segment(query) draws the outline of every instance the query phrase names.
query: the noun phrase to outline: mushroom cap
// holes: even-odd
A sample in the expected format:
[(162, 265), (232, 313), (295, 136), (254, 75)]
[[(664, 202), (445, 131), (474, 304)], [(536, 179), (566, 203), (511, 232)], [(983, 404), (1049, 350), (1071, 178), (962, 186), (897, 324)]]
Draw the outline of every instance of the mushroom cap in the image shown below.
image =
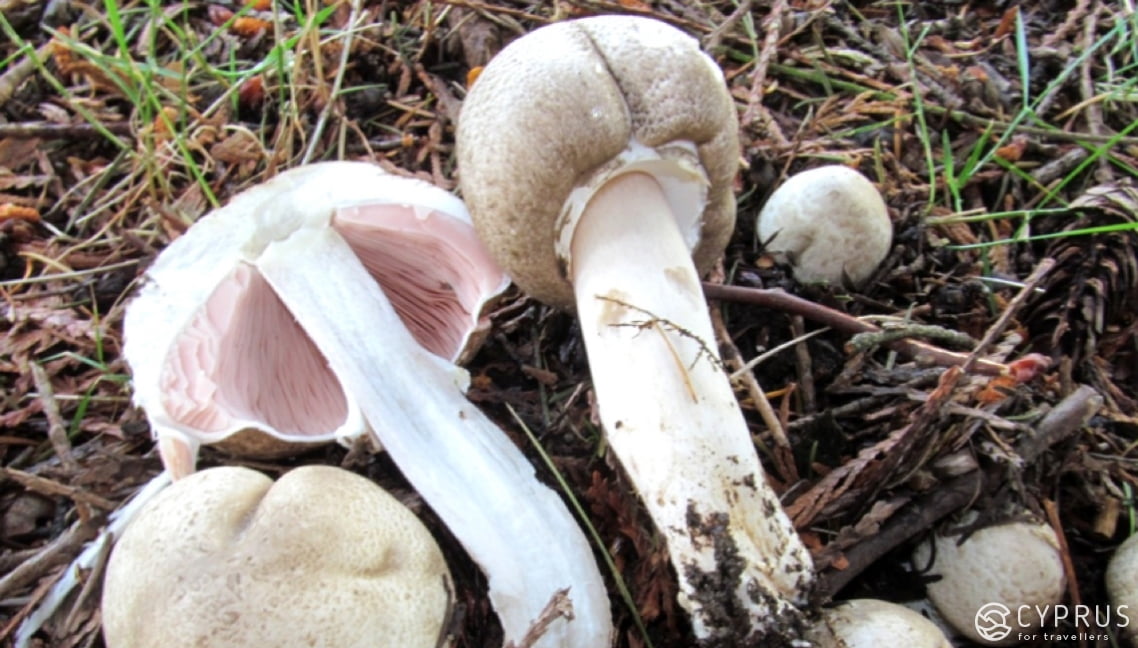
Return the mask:
[[(477, 238), (463, 203), (450, 193), (425, 182), (387, 174), (378, 166), (364, 162), (340, 161), (305, 165), (282, 173), (235, 196), (227, 205), (206, 215), (165, 248), (147, 272), (143, 286), (126, 310), (124, 355), (132, 371), (135, 403), (144, 409), (156, 432), (182, 435), (191, 442), (215, 444), (228, 452), (252, 458), (292, 454), (306, 446), (361, 435), (368, 429), (354, 399), (346, 393), (323, 356), (256, 268), (257, 260), (268, 247), (304, 228), (332, 228), (347, 242), (421, 345), (440, 357), (456, 362), (472, 354), (488, 329), (487, 310), (509, 281)], [(324, 264), (318, 270), (332, 282), (337, 270)]]
[(756, 229), (768, 252), (788, 258), (793, 267), (795, 277), (802, 282), (827, 282), (839, 284), (846, 278), (855, 286), (862, 284), (871, 276), (889, 252), (893, 231), (887, 208), (880, 194), (870, 181), (857, 171), (843, 165), (827, 165), (798, 173), (787, 179), (768, 199), (759, 214)]
[[(927, 586), (928, 596), (947, 622), (958, 632), (983, 645), (1014, 645), (1020, 632), (1029, 633), (1041, 626), (1044, 620), (1033, 609), (1051, 609), (1062, 600), (1066, 582), (1058, 540), (1053, 529), (1049, 525), (1027, 522), (1014, 522), (980, 529), (960, 544), (960, 536), (936, 536), (932, 563), (927, 575), (942, 577)], [(977, 629), (978, 615), (991, 604), (997, 604), (1011, 612), (999, 620), (1012, 628), (1005, 638), (994, 641), (982, 636)], [(914, 551), (913, 562), (919, 569), (929, 565), (931, 545), (925, 541)], [(1020, 606), (1031, 607), (1031, 613), (1017, 614)]]
[(721, 254), (734, 227), (735, 207), (733, 181), (739, 161), (737, 116), (720, 69), (689, 36), (664, 23), (647, 18), (609, 15), (549, 24), (508, 44), (483, 70), (464, 101), (456, 136), (462, 193), (479, 235), (507, 272), (525, 291), (548, 303), (571, 310), (575, 302), (565, 260), (576, 211), (608, 177), (634, 169), (650, 173), (660, 182), (699, 272), (704, 274)]
[(820, 646), (838, 648), (880, 648), (884, 646), (903, 646), (907, 648), (951, 648), (951, 643), (934, 623), (917, 612), (899, 604), (873, 599), (856, 599), (843, 602), (834, 607), (823, 610), (822, 621), (811, 630), (812, 637)]
[(103, 633), (108, 648), (198, 648), (244, 646), (374, 648), (381, 646), (434, 648), (447, 615), (450, 577), (443, 556), (429, 532), (409, 510), (371, 481), (348, 471), (328, 466), (308, 466), (289, 471), (275, 483), (259, 472), (235, 466), (203, 470), (174, 483), (147, 504), (117, 542), (107, 566), (102, 602)]
[[(1111, 603), (1117, 610), (1125, 606), (1128, 611), (1138, 610), (1138, 534), (1129, 537), (1117, 548), (1108, 565), (1105, 576), (1107, 592)], [(1138, 646), (1138, 625), (1131, 623), (1122, 629), (1123, 634), (1132, 646)]]

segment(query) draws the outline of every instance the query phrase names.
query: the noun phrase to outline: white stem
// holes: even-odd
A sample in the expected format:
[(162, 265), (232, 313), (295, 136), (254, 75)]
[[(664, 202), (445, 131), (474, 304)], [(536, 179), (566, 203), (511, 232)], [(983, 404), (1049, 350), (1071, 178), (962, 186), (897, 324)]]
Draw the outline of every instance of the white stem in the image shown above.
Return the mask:
[(415, 342), (384, 295), (340, 236), (327, 228), (303, 228), (285, 239), (273, 242), (256, 261), (257, 267), (329, 362), (334, 372), (359, 402), (365, 417), (402, 473), (449, 528), (488, 577), (490, 598), (501, 619), (507, 642), (518, 642), (558, 590), (568, 588), (575, 620), (554, 622), (536, 646), (608, 647), (612, 625), (607, 595), (587, 540), (557, 494), (536, 479), (532, 466), (499, 428), (465, 398), (459, 386), (466, 379), (463, 370), (424, 350)]
[(703, 640), (781, 633), (797, 620), (814, 575), (811, 559), (772, 490), (767, 485), (746, 424), (721, 363), (696, 271), (657, 182), (644, 173), (628, 173), (609, 180), (590, 200), (573, 235), (571, 254), (577, 308), (606, 435), (667, 543), (680, 583), (680, 603), (690, 612), (697, 637)]

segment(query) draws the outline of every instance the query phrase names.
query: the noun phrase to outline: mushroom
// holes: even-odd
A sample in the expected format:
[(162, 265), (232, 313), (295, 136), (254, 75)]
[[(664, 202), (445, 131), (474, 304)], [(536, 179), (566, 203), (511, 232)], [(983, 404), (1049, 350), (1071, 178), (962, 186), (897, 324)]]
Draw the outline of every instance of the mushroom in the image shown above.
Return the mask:
[(224, 467), (203, 470), (171, 485), (146, 505), (116, 544), (107, 565), (102, 598), (103, 633), (108, 648), (271, 646), (286, 648), (318, 645), (338, 648), (413, 647), (436, 648), (444, 625), (453, 588), (442, 552), (421, 522), (397, 500), (374, 483), (346, 470), (325, 466), (295, 468), (276, 481), (248, 468)]
[(808, 637), (822, 648), (879, 648), (883, 646), (903, 646), (907, 648), (951, 648), (950, 642), (935, 624), (917, 612), (899, 604), (873, 599), (853, 599), (823, 610), (821, 622), (815, 624)]
[(656, 20), (625, 16), (599, 16), (542, 27), (508, 45), (484, 68), (465, 100), (456, 135), (461, 188), (479, 235), (514, 280), (537, 299), (578, 312), (606, 438), (633, 482), (666, 543), (679, 580), (679, 602), (691, 614), (695, 636), (704, 643), (747, 642), (766, 634), (780, 635), (798, 621), (814, 576), (810, 556), (765, 480), (751, 436), (720, 359), (699, 279), (720, 255), (733, 229), (735, 208), (732, 184), (739, 158), (735, 109), (720, 70), (690, 37)]
[(1049, 525), (1031, 522), (1012, 522), (984, 528), (964, 538), (956, 535), (937, 536), (917, 546), (912, 560), (918, 568), (928, 568), (928, 575), (939, 578), (927, 586), (929, 598), (943, 617), (958, 633), (984, 645), (1013, 645), (1020, 642), (1020, 634), (1029, 634), (1043, 625), (1046, 614), (1061, 602), (1067, 584), (1057, 537)]
[(856, 287), (867, 281), (888, 254), (892, 238), (892, 226), (885, 203), (874, 185), (857, 171), (843, 165), (828, 165), (801, 172), (790, 177), (770, 196), (758, 216), (756, 229), (768, 252), (787, 259), (793, 267), (795, 279), (802, 282), (828, 282), (841, 285), (846, 279)]
[[(225, 208), (203, 219), (167, 249), (148, 270), (146, 283), (126, 311), (124, 355), (133, 370), (135, 402), (146, 410), (167, 467), (178, 478), (193, 469), (199, 444), (212, 444), (243, 457), (268, 457), (293, 454), (305, 446), (359, 437), (368, 430), (355, 395), (345, 391), (323, 356), (255, 268), (256, 255), (271, 242), (310, 221), (323, 222), (339, 234), (376, 280), (418, 342), (436, 355), (458, 362), (474, 354), (488, 327), (487, 307), (510, 282), (478, 241), (461, 200), (427, 183), (387, 175), (369, 163), (339, 162), (298, 167), (235, 197)], [(335, 275), (319, 258), (312, 258), (313, 271)]]
[(1108, 564), (1105, 579), (1108, 596), (1114, 609), (1127, 616), (1124, 622), (1120, 616), (1120, 624), (1125, 623), (1121, 630), (1121, 634), (1130, 645), (1138, 648), (1138, 625), (1129, 618), (1138, 608), (1138, 534), (1129, 537), (1116, 549)]
[[(387, 175), (376, 166), (361, 162), (328, 162), (292, 170), (236, 197), (226, 206), (203, 218), (164, 250), (148, 275), (148, 283), (128, 309), (126, 334), (136, 396), (159, 436), (174, 440), (175, 453), (164, 455), (175, 473), (193, 463), (176, 449), (193, 447), (194, 440), (249, 429), (290, 441), (321, 440), (369, 431), (487, 575), (490, 599), (499, 615), (508, 641), (519, 642), (549, 603), (567, 589), (572, 614), (550, 622), (537, 646), (607, 646), (612, 631), (608, 597), (587, 540), (558, 495), (537, 480), (532, 466), (505, 434), (464, 396), (470, 376), (453, 363), (474, 323), (481, 320), (484, 296), (505, 282), (472, 233), (460, 200), (425, 183)], [(444, 234), (427, 230), (436, 223)]]

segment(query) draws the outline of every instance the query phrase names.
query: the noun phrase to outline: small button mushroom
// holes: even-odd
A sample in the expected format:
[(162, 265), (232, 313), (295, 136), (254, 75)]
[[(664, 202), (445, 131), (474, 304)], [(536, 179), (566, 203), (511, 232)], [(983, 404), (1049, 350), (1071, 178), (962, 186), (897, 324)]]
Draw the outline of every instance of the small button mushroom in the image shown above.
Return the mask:
[(814, 577), (811, 558), (763, 475), (751, 435), (722, 364), (699, 279), (721, 255), (735, 223), (734, 179), (739, 159), (737, 116), (720, 69), (689, 36), (657, 20), (626, 16), (600, 16), (545, 26), (511, 43), (488, 64), (473, 85), (463, 105), (456, 136), (461, 187), (480, 237), (517, 283), (540, 300), (577, 311), (606, 438), (629, 475), (666, 543), (679, 581), (678, 602), (691, 614), (694, 633), (699, 642), (716, 645), (730, 638), (741, 645), (787, 634), (798, 622)]
[(821, 621), (812, 628), (808, 636), (819, 648), (880, 648), (884, 646), (902, 646), (906, 648), (951, 648), (951, 644), (938, 627), (920, 614), (904, 606), (876, 599), (853, 599), (823, 610)]
[(107, 566), (102, 599), (103, 632), (107, 648), (225, 648), (245, 646), (356, 648), (435, 648), (447, 615), (451, 594), (450, 575), (439, 547), (422, 523), (386, 491), (359, 475), (334, 467), (314, 466), (293, 469), (275, 482), (250, 468), (226, 467), (203, 470), (171, 485), (145, 506), (114, 548)]
[(789, 261), (793, 267), (795, 278), (802, 282), (828, 282), (841, 285), (847, 280), (854, 286), (860, 286), (872, 275), (888, 253), (892, 239), (892, 225), (885, 203), (876, 188), (859, 172), (842, 165), (829, 165), (801, 172), (790, 177), (772, 194), (760, 212), (757, 222), (757, 233), (766, 250)]
[[(958, 536), (938, 536), (919, 545), (914, 553), (913, 562), (918, 569), (928, 568), (927, 575), (941, 578), (927, 586), (928, 596), (947, 622), (959, 633), (983, 645), (1016, 645), (1020, 633), (1030, 633), (1039, 628), (1045, 620), (1037, 611), (1051, 610), (1062, 600), (1066, 582), (1057, 536), (1049, 525), (1027, 522), (1013, 522), (981, 529), (964, 539)], [(999, 621), (1009, 626), (1010, 631), (1005, 638), (994, 641), (981, 635), (977, 629), (977, 616), (981, 609), (995, 603), (1011, 612)]]
[(1117, 548), (1108, 565), (1105, 577), (1107, 592), (1112, 606), (1117, 610), (1124, 610), (1130, 621), (1122, 630), (1122, 635), (1130, 645), (1138, 648), (1138, 533), (1131, 536)]

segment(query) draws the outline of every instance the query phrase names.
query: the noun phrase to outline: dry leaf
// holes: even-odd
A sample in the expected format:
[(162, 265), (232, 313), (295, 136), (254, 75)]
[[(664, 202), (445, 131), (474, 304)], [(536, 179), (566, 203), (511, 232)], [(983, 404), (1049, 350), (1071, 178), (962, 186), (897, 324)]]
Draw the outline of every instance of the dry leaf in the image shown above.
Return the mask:
[(995, 154), (997, 157), (1010, 162), (1015, 162), (1020, 160), (1026, 148), (1026, 141), (1020, 138), (1015, 138), (1012, 142), (996, 149)]
[(976, 394), (976, 401), (982, 405), (988, 405), (1000, 402), (1013, 395), (1018, 382), (1012, 375), (1002, 375), (991, 378), (983, 388)]
[(1019, 5), (1013, 5), (1003, 14), (999, 23), (993, 35), (993, 39), (1000, 39), (1011, 33), (1015, 26), (1019, 11)]
[(11, 203), (4, 203), (0, 205), (0, 221), (11, 220), (24, 220), (30, 222), (38, 222), (40, 219), (39, 211), (33, 208), (15, 205)]

